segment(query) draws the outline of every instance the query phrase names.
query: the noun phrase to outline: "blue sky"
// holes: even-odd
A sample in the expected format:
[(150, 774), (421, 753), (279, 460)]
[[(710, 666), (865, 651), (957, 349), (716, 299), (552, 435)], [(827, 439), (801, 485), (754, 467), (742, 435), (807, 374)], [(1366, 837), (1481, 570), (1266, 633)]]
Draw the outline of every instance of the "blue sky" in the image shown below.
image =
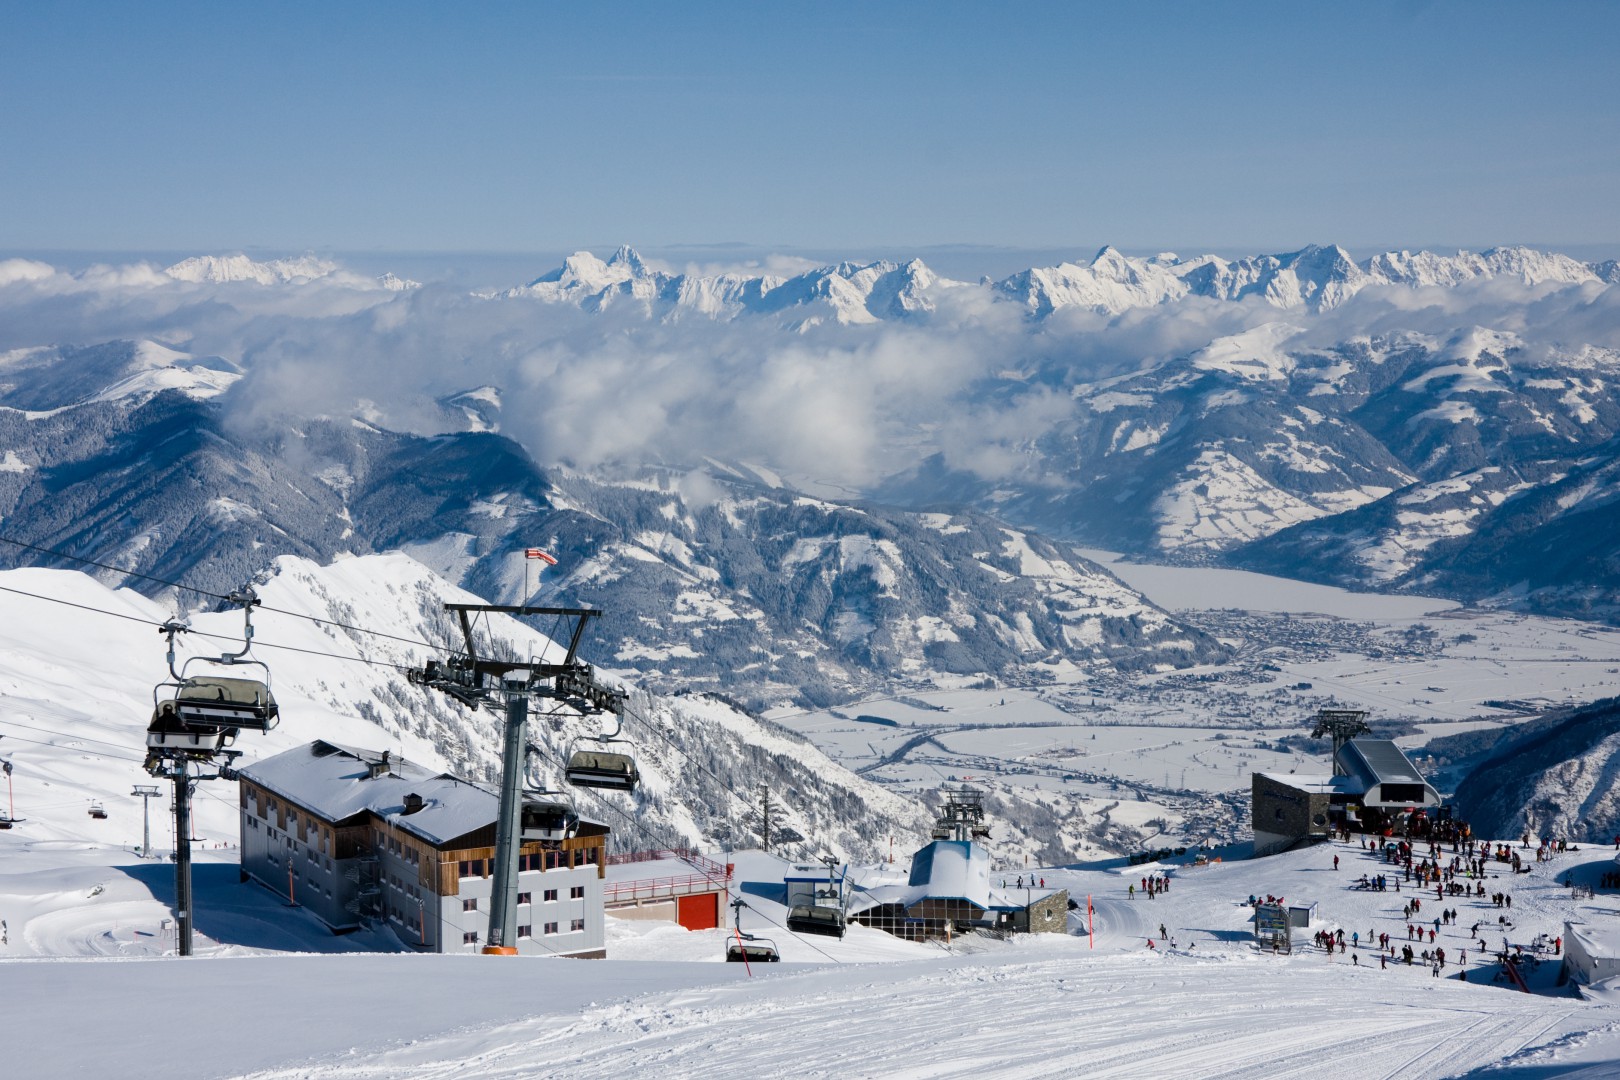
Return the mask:
[(1026, 249), (1279, 250), (1335, 241), (1355, 249), (1524, 243), (1620, 255), (1620, 96), (1613, 81), (1620, 3), (1276, 4), (640, 3), (44, 4), (0, 0), (0, 250), (556, 251), (628, 242), (653, 251), (726, 243), (784, 250), (869, 251), (972, 245)]

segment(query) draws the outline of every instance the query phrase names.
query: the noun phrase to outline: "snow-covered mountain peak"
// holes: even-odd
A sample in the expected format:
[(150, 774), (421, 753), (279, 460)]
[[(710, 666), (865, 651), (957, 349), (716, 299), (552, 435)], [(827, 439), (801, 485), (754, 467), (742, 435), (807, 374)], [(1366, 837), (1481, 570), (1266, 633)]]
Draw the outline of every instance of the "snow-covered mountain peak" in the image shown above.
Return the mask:
[(443, 400), (442, 404), (448, 409), (464, 418), (467, 430), (474, 432), (499, 432), (503, 400), (500, 388), (486, 385), (453, 395)]
[(1285, 380), (1295, 369), (1296, 361), (1284, 348), (1287, 341), (1302, 332), (1301, 327), (1282, 322), (1270, 322), (1237, 334), (1216, 339), (1191, 357), (1192, 366), (1201, 370), (1226, 372), (1246, 380), (1261, 381)]
[(262, 285), (271, 285), (306, 282), (334, 274), (340, 269), (336, 263), (308, 254), (295, 258), (258, 262), (241, 253), (230, 255), (204, 255), (188, 258), (166, 268), (164, 273), (176, 280), (198, 283), (250, 282)]
[(644, 260), (636, 250), (628, 245), (621, 245), (607, 261), (607, 266), (612, 267), (621, 266), (627, 268), (633, 276), (643, 276), (651, 272)]
[(19, 350), (0, 356), (0, 404), (42, 415), (73, 405), (131, 399), (142, 401), (165, 390), (175, 390), (195, 399), (214, 398), (242, 377), (239, 366), (219, 356), (196, 356), (152, 340), (114, 341), (81, 348), (63, 346)]
[(402, 278), (390, 271), (378, 278), (378, 283), (383, 289), (393, 292), (403, 292), (421, 288), (423, 283), (407, 278)]
[(1440, 355), (1442, 359), (1476, 361), (1486, 352), (1501, 357), (1523, 348), (1523, 341), (1513, 332), (1495, 330), (1478, 326), (1474, 326), (1455, 335), (1448, 340)]

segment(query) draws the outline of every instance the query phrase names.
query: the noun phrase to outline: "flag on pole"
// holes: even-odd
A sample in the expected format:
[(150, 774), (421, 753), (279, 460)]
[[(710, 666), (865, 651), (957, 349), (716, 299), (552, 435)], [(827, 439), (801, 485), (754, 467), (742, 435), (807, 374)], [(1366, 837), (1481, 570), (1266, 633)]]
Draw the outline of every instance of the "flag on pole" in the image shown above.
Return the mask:
[(555, 566), (558, 560), (553, 556), (541, 549), (532, 547), (525, 550), (525, 557), (528, 559), (536, 559), (541, 560), (548, 565)]

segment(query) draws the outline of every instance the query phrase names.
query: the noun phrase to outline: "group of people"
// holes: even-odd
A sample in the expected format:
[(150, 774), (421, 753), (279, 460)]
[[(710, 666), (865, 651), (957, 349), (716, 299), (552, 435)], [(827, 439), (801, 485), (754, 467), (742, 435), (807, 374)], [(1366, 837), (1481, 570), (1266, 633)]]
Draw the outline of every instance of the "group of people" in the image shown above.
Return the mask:
[[(1392, 886), (1399, 892), (1403, 881), (1412, 883), (1413, 892), (1433, 886), (1436, 899), (1461, 895), (1475, 897), (1505, 912), (1497, 917), (1498, 931), (1511, 930), (1512, 894), (1504, 889), (1487, 894), (1485, 880), (1495, 863), (1506, 864), (1516, 872), (1523, 872), (1523, 858), (1511, 843), (1475, 842), (1466, 824), (1442, 823), (1445, 827), (1430, 836), (1427, 853), (1421, 853), (1411, 840), (1362, 838), (1363, 849), (1402, 869), (1401, 875), (1362, 875), (1354, 887), (1382, 891)], [(1417, 918), (1424, 901), (1415, 895), (1401, 907), (1409, 944), (1392, 944), (1389, 934), (1369, 931), (1365, 943), (1378, 948), (1381, 969), (1390, 963), (1425, 964), (1437, 978), (1450, 962), (1463, 969), (1458, 977), (1466, 979), (1467, 947), (1450, 956), (1437, 939), (1442, 927), (1458, 925), (1460, 914), (1456, 909), (1444, 908), (1427, 926)], [(1561, 956), (1563, 938), (1542, 935), (1527, 957), (1522, 946), (1512, 946), (1504, 935), (1499, 957), (1508, 963), (1520, 956), (1533, 961), (1535, 952)], [(1537, 860), (1550, 860), (1557, 855), (1580, 850), (1565, 839), (1541, 837)], [(1344, 930), (1317, 932), (1314, 941), (1330, 955), (1346, 951)], [(1477, 921), (1470, 928), (1470, 937), (1482, 957), (1489, 952)], [(1620, 870), (1603, 874), (1603, 886), (1620, 889)], [(1360, 934), (1349, 935), (1351, 950), (1359, 947)], [(1522, 848), (1529, 848), (1533, 839), (1527, 832), (1522, 839)], [(1447, 857), (1441, 845), (1449, 841), (1452, 850)], [(1339, 857), (1333, 856), (1333, 866), (1338, 869)]]
[[(1168, 891), (1170, 878), (1160, 873), (1141, 878), (1141, 890), (1151, 899), (1155, 899), (1158, 894)], [(1128, 888), (1128, 894), (1132, 900), (1136, 896), (1137, 886), (1132, 883)]]

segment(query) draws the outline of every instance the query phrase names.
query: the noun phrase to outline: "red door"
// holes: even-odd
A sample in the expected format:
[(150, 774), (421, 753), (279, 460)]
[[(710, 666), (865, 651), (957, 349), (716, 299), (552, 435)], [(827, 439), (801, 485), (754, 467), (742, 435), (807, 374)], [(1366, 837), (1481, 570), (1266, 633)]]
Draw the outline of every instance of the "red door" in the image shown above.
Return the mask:
[(712, 929), (719, 927), (719, 894), (711, 893), (677, 897), (677, 921), (683, 927), (690, 930)]

